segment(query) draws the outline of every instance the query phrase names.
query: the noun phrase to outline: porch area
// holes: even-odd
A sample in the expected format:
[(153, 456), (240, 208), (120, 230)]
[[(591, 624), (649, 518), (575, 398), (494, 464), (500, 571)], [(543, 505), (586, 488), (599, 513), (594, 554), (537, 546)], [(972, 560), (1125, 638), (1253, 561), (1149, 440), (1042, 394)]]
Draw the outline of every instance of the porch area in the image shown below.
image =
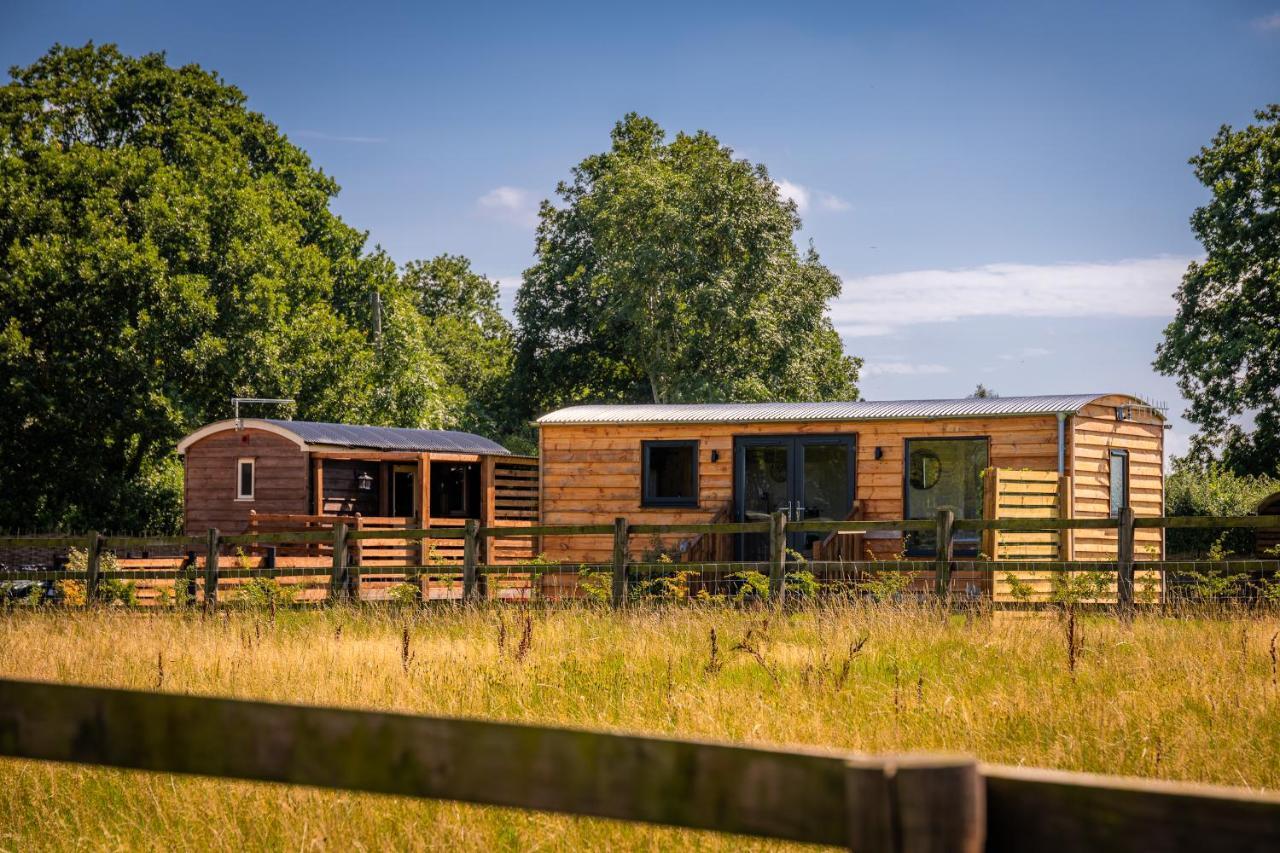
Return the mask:
[[(352, 452), (311, 452), (309, 486), (311, 514), (250, 512), (248, 533), (311, 532), (329, 530), (340, 520), (352, 531), (463, 528), (472, 519), (482, 527), (530, 527), (538, 522), (538, 469), (536, 457), (507, 455), (350, 451)], [(353, 565), (399, 569), (406, 567), (459, 566), (463, 561), (463, 539), (454, 537), (407, 540), (393, 539), (356, 540), (349, 555)], [(489, 564), (514, 564), (528, 562), (538, 552), (536, 539), (485, 538), (480, 559)], [(281, 546), (279, 556), (325, 556), (332, 552), (327, 543)]]

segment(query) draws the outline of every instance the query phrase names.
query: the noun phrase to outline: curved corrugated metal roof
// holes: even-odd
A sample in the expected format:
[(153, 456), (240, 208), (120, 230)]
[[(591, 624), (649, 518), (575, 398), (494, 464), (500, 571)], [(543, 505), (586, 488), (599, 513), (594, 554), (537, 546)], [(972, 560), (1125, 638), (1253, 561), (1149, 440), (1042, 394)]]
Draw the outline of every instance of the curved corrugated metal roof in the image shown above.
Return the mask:
[(439, 452), (451, 452), (496, 455), (511, 455), (507, 449), (491, 440), (474, 434), (456, 431), (386, 427), (271, 419), (262, 419), (267, 423), (293, 432), (309, 445), (313, 444), (390, 451)]
[(1025, 415), (1076, 411), (1106, 394), (1088, 394), (920, 400), (839, 402), (594, 405), (573, 406), (549, 413), (536, 420), (539, 425), (578, 424), (738, 423), (943, 418)]

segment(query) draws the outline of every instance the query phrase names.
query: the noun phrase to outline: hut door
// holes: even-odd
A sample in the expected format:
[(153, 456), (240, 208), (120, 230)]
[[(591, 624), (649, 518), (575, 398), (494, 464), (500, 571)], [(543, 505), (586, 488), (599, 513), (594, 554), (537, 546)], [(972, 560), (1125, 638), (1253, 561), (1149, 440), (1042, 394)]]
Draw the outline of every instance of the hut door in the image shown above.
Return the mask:
[[(851, 510), (854, 493), (855, 439), (852, 435), (839, 436), (791, 436), (741, 437), (735, 440), (735, 516), (740, 521), (763, 521), (776, 511), (786, 512), (789, 521), (843, 520)], [(768, 560), (768, 537), (764, 534), (744, 534), (739, 537), (738, 556), (741, 560), (758, 561)], [(812, 543), (826, 534), (795, 533), (788, 535), (788, 546), (807, 557), (811, 555)]]

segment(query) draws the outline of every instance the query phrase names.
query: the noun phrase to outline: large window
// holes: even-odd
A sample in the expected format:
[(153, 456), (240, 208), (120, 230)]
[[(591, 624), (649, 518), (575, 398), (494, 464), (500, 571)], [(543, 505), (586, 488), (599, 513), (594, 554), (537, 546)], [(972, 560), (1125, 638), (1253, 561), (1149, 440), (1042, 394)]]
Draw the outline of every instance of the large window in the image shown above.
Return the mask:
[(694, 440), (676, 441), (647, 441), (642, 443), (642, 505), (692, 507), (697, 505), (698, 442)]
[(1121, 509), (1129, 504), (1129, 461), (1128, 452), (1124, 450), (1111, 450), (1109, 454), (1110, 508), (1110, 517), (1114, 518), (1118, 516)]
[(254, 499), (255, 477), (255, 462), (253, 458), (242, 458), (237, 461), (237, 500), (250, 501)]
[[(906, 464), (904, 490), (905, 517), (909, 519), (935, 518), (939, 509), (951, 509), (957, 519), (981, 518), (983, 509), (983, 473), (988, 465), (988, 440), (983, 438), (911, 439), (906, 441)], [(913, 557), (936, 554), (936, 536), (932, 531), (913, 532), (906, 537), (907, 553)], [(971, 556), (977, 553), (978, 533), (957, 531), (954, 540), (954, 554)]]

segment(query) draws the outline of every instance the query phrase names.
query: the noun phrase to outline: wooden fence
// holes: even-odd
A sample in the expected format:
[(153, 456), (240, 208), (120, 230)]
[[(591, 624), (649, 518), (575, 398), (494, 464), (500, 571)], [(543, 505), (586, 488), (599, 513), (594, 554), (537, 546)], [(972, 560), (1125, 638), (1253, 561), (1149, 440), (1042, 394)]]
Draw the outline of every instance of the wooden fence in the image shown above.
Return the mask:
[(868, 756), (821, 749), (776, 749), (506, 723), (279, 704), (0, 679), (0, 756), (462, 801), (847, 847), (856, 851), (1074, 851), (1130, 850), (1203, 852), (1280, 849), (1280, 796), (1231, 788), (987, 765), (962, 756)]
[[(1131, 508), (1123, 508), (1116, 518), (1040, 518), (956, 519), (950, 510), (941, 510), (935, 519), (863, 520), (789, 522), (782, 512), (766, 521), (670, 524), (631, 524), (623, 517), (611, 525), (539, 526), (523, 524), (483, 527), (475, 520), (462, 521), (459, 526), (412, 529), (390, 526), (359, 529), (338, 517), (327, 530), (255, 532), (225, 537), (212, 528), (205, 537), (105, 537), (95, 533), (82, 537), (0, 537), (0, 548), (85, 548), (88, 566), (82, 571), (0, 571), (0, 581), (84, 580), (89, 600), (96, 598), (101, 578), (101, 555), (105, 549), (152, 548), (200, 549), (202, 555), (192, 562), (203, 577), (202, 596), (205, 607), (216, 604), (220, 584), (227, 580), (287, 576), (293, 578), (327, 580), (329, 599), (350, 598), (362, 574), (405, 578), (434, 573), (457, 578), (461, 597), (470, 601), (484, 597), (487, 577), (574, 573), (578, 567), (485, 565), (482, 560), (484, 543), (567, 535), (612, 536), (614, 545), (611, 566), (611, 596), (614, 606), (622, 606), (628, 599), (630, 537), (669, 534), (768, 534), (769, 541), (767, 567), (771, 602), (785, 602), (787, 563), (786, 541), (789, 532), (854, 535), (873, 530), (932, 531), (939, 546), (931, 563), (935, 595), (944, 601), (950, 598), (953, 570), (994, 571), (1070, 572), (1108, 570), (1116, 572), (1114, 602), (1124, 614), (1132, 614), (1135, 603), (1135, 576), (1164, 567), (1160, 562), (1135, 560), (1134, 530), (1153, 528), (1229, 528), (1280, 529), (1280, 515), (1224, 517), (1135, 517)], [(1103, 561), (1034, 563), (955, 560), (951, 551), (956, 531), (1060, 532), (1078, 530), (1116, 529), (1117, 560)], [(261, 549), (265, 546), (325, 549), (328, 565), (317, 565), (315, 557), (298, 566), (253, 565), (239, 557), (233, 567), (223, 567), (220, 555), (225, 547)], [(358, 553), (376, 553), (388, 541), (399, 550), (444, 547), (461, 557), (457, 567), (426, 566), (359, 566)], [(177, 568), (129, 572), (125, 577), (175, 580), (180, 573)], [(879, 561), (852, 565), (871, 566), (875, 572), (893, 571), (905, 565), (914, 570), (921, 562)], [(1253, 567), (1274, 572), (1275, 562), (1256, 561)], [(699, 568), (714, 575), (716, 566), (705, 566)]]

